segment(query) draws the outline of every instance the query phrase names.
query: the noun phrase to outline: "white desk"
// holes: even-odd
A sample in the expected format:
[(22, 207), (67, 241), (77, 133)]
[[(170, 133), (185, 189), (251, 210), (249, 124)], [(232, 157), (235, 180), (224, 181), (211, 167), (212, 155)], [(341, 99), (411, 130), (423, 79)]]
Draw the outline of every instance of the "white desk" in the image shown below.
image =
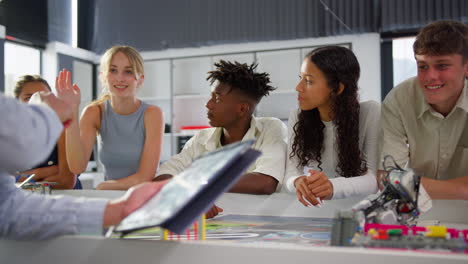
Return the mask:
[[(26, 263), (34, 261), (36, 263), (136, 263), (224, 263), (241, 264), (252, 263), (278, 264), (293, 263), (349, 263), (370, 264), (419, 263), (423, 264), (448, 263), (468, 263), (468, 255), (431, 253), (423, 252), (381, 250), (358, 248), (330, 247), (315, 247), (300, 245), (281, 245), (261, 243), (257, 244), (245, 244), (233, 242), (225, 243), (218, 241), (189, 242), (145, 241), (106, 239), (99, 237), (64, 236), (53, 240), (20, 242), (16, 241), (0, 241), (0, 263)], [(336, 210), (348, 208), (357, 201), (352, 199), (331, 201), (325, 201), (323, 208), (306, 208), (299, 204), (293, 195), (280, 193), (269, 196), (262, 196), (231, 194), (225, 194), (215, 203), (224, 209), (226, 213), (237, 214), (321, 217), (333, 217)], [(468, 201), (434, 201), (434, 209), (421, 219), (436, 220), (453, 225), (468, 225)], [(75, 195), (83, 195), (89, 197), (118, 197), (124, 192), (108, 191), (61, 191), (56, 193)]]
[(104, 181), (104, 174), (101, 172), (84, 172), (86, 173), (81, 173), (81, 175), (79, 177), (83, 187), (83, 189), (87, 189), (91, 190), (95, 188), (100, 183)]

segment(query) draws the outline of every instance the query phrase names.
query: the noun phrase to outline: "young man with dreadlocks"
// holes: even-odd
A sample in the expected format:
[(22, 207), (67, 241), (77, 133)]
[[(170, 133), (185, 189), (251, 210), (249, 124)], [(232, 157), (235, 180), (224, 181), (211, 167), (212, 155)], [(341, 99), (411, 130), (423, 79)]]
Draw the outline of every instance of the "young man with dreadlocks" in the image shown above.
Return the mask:
[(263, 153), (234, 186), (230, 190), (230, 192), (254, 194), (271, 194), (278, 190), (284, 177), (287, 133), (286, 127), (280, 119), (269, 117), (254, 117), (253, 114), (256, 106), (263, 96), (276, 89), (269, 85), (270, 81), (267, 73), (255, 73), (256, 64), (247, 65), (236, 62), (221, 61), (213, 65), (217, 66), (215, 71), (210, 71), (208, 78), (213, 87), (210, 98), (206, 104), (207, 114), (211, 128), (200, 131), (187, 142), (181, 152), (162, 165), (155, 180), (161, 180), (169, 178), (181, 172), (189, 166), (196, 158), (205, 153), (210, 152), (230, 143), (252, 139), (256, 140), (253, 147)]

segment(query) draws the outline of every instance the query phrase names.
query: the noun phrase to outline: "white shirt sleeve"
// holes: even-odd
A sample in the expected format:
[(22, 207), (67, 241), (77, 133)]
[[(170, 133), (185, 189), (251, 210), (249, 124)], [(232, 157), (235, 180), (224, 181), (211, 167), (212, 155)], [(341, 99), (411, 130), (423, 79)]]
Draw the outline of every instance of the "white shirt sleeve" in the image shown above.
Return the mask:
[(94, 235), (102, 235), (103, 215), (107, 202), (105, 199), (96, 199), (65, 197), (56, 197), (39, 195), (30, 193), (17, 188), (14, 184), (14, 178), (0, 173), (0, 238), (17, 239), (46, 239), (60, 235), (71, 234)]
[(377, 168), (377, 164), (379, 157), (378, 149), (380, 128), (380, 104), (374, 101), (370, 101), (361, 104), (361, 114), (363, 115), (360, 119), (360, 131), (364, 130), (362, 141), (363, 141), (362, 153), (365, 159), (368, 170), (365, 175), (346, 178), (342, 177), (338, 177), (330, 179), (332, 183), (334, 191), (332, 199), (341, 199), (356, 196), (365, 196), (377, 192), (378, 187), (375, 173)]
[(296, 191), (294, 184), (294, 181), (299, 177), (303, 175), (303, 167), (298, 168), (299, 160), (297, 156), (291, 158), (290, 155), (292, 151), (292, 146), (295, 135), (293, 127), (297, 123), (297, 119), (298, 109), (294, 109), (290, 114), (288, 121), (288, 144), (286, 156), (286, 169), (285, 174), (284, 187), (285, 191), (295, 193)]
[(0, 107), (1, 119), (0, 134), (0, 148), (2, 151), (0, 155), (0, 168), (10, 172), (30, 168), (44, 160), (49, 154), (56, 143), (62, 131), (63, 126), (55, 112), (46, 105), (29, 105), (19, 102), (13, 98), (10, 98), (0, 95)]
[(8, 98), (0, 95), (0, 154), (0, 238), (17, 239), (44, 239), (65, 234), (102, 234), (103, 214), (107, 201), (103, 200), (65, 197), (47, 197), (26, 192), (16, 187), (14, 183), (14, 178), (9, 176), (6, 171), (32, 166), (44, 159), (55, 145), (62, 129), (62, 125), (56, 114), (48, 107), (36, 105), (27, 105), (19, 102), (12, 98)]
[(198, 137), (199, 133), (198, 133), (188, 140), (184, 146), (184, 147), (180, 153), (173, 156), (167, 161), (161, 165), (157, 172), (157, 176), (161, 175), (166, 174), (174, 176), (180, 173), (190, 166), (193, 161), (196, 157), (196, 145), (199, 144)]
[[(404, 167), (409, 160), (410, 154), (407, 146), (408, 140), (405, 127), (401, 118), (403, 109), (397, 102), (395, 91), (388, 94), (382, 105), (381, 126), (382, 132), (380, 144), (380, 161), (387, 155), (391, 155), (400, 166)], [(379, 162), (378, 169), (383, 170), (383, 165)]]
[(380, 156), (379, 145), (381, 137), (381, 108), (380, 104), (374, 101), (369, 101), (362, 104), (361, 108), (365, 107), (367, 112), (365, 116), (361, 122), (364, 125), (360, 125), (360, 130), (365, 130), (363, 141), (363, 145), (362, 152), (367, 163), (367, 167), (369, 171), (376, 172), (377, 170), (378, 164), (380, 161)]
[(340, 177), (329, 179), (333, 186), (333, 195), (332, 199), (342, 199), (352, 197), (361, 196), (363, 197), (373, 193), (377, 192), (377, 183), (375, 173), (368, 171), (365, 175), (347, 178), (343, 177)]
[(252, 171), (268, 175), (274, 178), (278, 181), (278, 189), (282, 185), (285, 172), (285, 166), (284, 162), (286, 153), (287, 143), (286, 144), (287, 136), (287, 129), (281, 120), (277, 119), (273, 119), (265, 123), (265, 126), (262, 132), (263, 134), (263, 139), (259, 149), (262, 153), (259, 158), (255, 162), (255, 169)]

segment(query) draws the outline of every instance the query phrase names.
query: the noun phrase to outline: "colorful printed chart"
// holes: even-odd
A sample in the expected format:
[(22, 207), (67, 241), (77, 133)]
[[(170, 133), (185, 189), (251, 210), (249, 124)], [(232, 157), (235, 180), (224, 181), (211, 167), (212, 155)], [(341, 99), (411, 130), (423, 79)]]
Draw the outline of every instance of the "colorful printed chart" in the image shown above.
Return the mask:
[[(256, 242), (275, 243), (293, 243), (319, 245), (329, 245), (331, 232), (332, 219), (328, 218), (290, 217), (268, 216), (240, 215), (223, 215), (207, 221), (206, 227), (207, 231), (206, 236), (207, 240), (217, 240), (232, 241), (250, 243)], [(124, 239), (135, 239), (156, 240), (160, 240), (160, 228), (150, 228), (135, 232), (124, 237)], [(174, 235), (173, 240), (187, 240), (185, 233), (180, 235)], [(188, 237), (188, 240), (192, 240), (192, 237)], [(116, 234), (115, 238), (119, 237)]]

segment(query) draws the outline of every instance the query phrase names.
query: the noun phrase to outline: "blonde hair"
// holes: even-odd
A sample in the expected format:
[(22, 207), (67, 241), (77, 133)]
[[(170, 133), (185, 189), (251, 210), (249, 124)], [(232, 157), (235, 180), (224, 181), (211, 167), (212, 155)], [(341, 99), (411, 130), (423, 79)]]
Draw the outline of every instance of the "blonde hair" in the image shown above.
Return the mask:
[(15, 85), (14, 92), (14, 97), (18, 99), (23, 90), (24, 86), (28, 83), (33, 82), (38, 82), (42, 83), (47, 87), (50, 92), (51, 90), (51, 89), (47, 81), (40, 76), (38, 75), (24, 75), (20, 77), (19, 78)]
[(104, 91), (100, 97), (100, 98), (92, 102), (91, 104), (99, 104), (104, 102), (110, 99), (110, 95), (107, 91), (107, 84), (106, 77), (110, 67), (113, 58), (116, 54), (120, 52), (124, 54), (128, 59), (132, 67), (134, 72), (137, 79), (142, 75), (144, 75), (144, 63), (143, 59), (137, 50), (130, 46), (118, 45), (110, 48), (105, 52), (101, 58), (100, 67), (100, 73), (101, 71), (100, 80)]

